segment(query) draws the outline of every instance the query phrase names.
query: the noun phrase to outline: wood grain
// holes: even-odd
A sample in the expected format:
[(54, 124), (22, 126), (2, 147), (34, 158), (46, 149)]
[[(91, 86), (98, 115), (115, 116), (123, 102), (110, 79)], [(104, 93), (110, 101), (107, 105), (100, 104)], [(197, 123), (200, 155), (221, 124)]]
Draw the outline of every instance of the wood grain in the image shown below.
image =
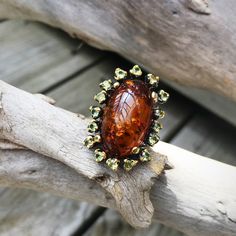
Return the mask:
[(74, 37), (78, 37), (90, 44), (100, 48), (115, 51), (127, 58), (142, 65), (149, 70), (161, 75), (165, 79), (177, 82), (186, 85), (206, 89), (230, 98), (231, 100), (236, 101), (236, 82), (235, 78), (236, 66), (235, 56), (236, 48), (236, 20), (235, 15), (236, 5), (234, 0), (229, 0), (225, 3), (219, 0), (210, 2), (203, 0), (150, 1), (147, 3), (141, 0), (137, 1), (96, 1), (90, 2), (83, 0), (69, 0), (65, 2), (52, 0), (46, 1), (30, 0), (0, 0), (0, 18), (20, 18), (39, 21), (61, 28)]
[[(1, 82), (2, 102), (2, 107), (1, 118), (3, 122), (1, 132), (3, 137), (41, 153), (50, 156), (76, 170), (80, 175), (75, 175), (78, 179), (81, 175), (89, 178), (98, 180), (98, 177), (103, 176), (101, 186), (107, 190), (112, 194), (112, 198), (108, 198), (99, 192), (98, 196), (103, 195), (105, 203), (99, 202), (100, 200), (96, 198), (95, 203), (102, 205), (109, 206), (110, 199), (112, 200), (110, 207), (114, 207), (122, 212), (126, 219), (133, 216), (134, 211), (130, 210), (139, 200), (132, 194), (129, 181), (133, 184), (135, 179), (143, 187), (147, 186), (144, 173), (147, 174), (150, 170), (154, 170), (160, 173), (160, 167), (151, 161), (150, 169), (145, 171), (145, 166), (135, 169), (135, 172), (128, 174), (124, 173), (116, 175), (96, 164), (91, 158), (91, 153), (84, 149), (80, 144), (81, 136), (72, 136), (75, 134), (83, 135), (87, 123), (85, 119), (70, 117), (68, 112), (63, 113), (61, 109), (58, 109), (28, 94), (14, 88)], [(236, 174), (235, 167), (211, 160), (162, 142), (161, 142), (153, 149), (167, 156), (175, 168), (166, 172), (166, 174), (156, 181), (151, 196), (155, 209), (155, 218), (161, 222), (178, 229), (186, 233), (194, 235), (213, 235), (229, 235), (235, 233), (235, 217), (236, 201), (235, 197), (236, 190), (230, 179), (234, 179)], [(67, 184), (62, 188), (60, 183), (61, 179), (58, 179), (58, 183), (53, 182), (54, 187), (42, 185), (37, 186), (34, 182), (36, 178), (31, 179), (31, 183), (19, 180), (18, 175), (12, 176), (12, 172), (8, 169), (13, 167), (6, 161), (2, 163), (3, 168), (1, 181), (6, 184), (13, 184), (21, 182), (21, 186), (35, 187), (33, 189), (43, 190), (50, 189), (51, 192), (67, 195)], [(37, 124), (34, 129), (24, 125), (22, 122), (17, 124), (12, 113), (17, 112), (18, 121), (20, 117), (29, 124), (28, 119), (31, 118), (31, 124)], [(74, 193), (71, 184), (72, 189), (68, 190), (71, 196), (78, 199), (82, 195), (89, 199), (88, 195), (78, 194), (78, 187)], [(36, 177), (42, 171), (29, 171), (27, 165), (23, 176), (24, 180), (28, 174), (36, 173)], [(119, 179), (118, 192), (110, 187), (115, 185), (111, 181), (118, 179)], [(138, 221), (147, 224), (146, 215), (138, 215)], [(129, 191), (128, 197), (131, 201), (125, 202), (121, 195), (125, 194)], [(56, 172), (49, 169), (54, 165), (50, 164), (45, 171)], [(123, 181), (122, 178), (125, 178), (125, 185), (129, 188), (127, 189), (122, 186)], [(43, 126), (37, 127), (44, 118)], [(104, 173), (110, 176), (109, 179), (105, 179)], [(117, 200), (122, 198), (122, 202), (117, 204)], [(17, 110), (14, 102), (17, 97)], [(86, 191), (90, 193), (91, 189), (86, 187)], [(124, 215), (124, 208), (119, 208), (124, 206), (127, 210)], [(65, 145), (60, 137), (67, 141)], [(64, 170), (64, 178), (67, 178), (67, 174)], [(197, 221), (194, 228), (191, 223)], [(90, 194), (91, 199), (97, 194)], [(83, 184), (79, 179), (75, 182)], [(53, 126), (53, 136), (50, 131)], [(21, 107), (19, 101), (25, 105)], [(27, 157), (34, 157), (33, 153)], [(90, 186), (87, 182), (83, 186)], [(132, 219), (131, 223), (138, 222)], [(57, 117), (56, 122), (52, 117)], [(24, 161), (19, 161), (23, 166)], [(65, 129), (67, 133), (61, 133)], [(47, 146), (43, 141), (47, 140)], [(42, 181), (48, 184), (50, 181)], [(28, 103), (23, 103), (25, 99)], [(44, 111), (42, 116), (40, 111)], [(52, 145), (48, 145), (49, 140)], [(39, 169), (41, 165), (36, 165)], [(135, 190), (133, 194), (138, 194)], [(68, 141), (71, 135), (72, 139)], [(198, 174), (201, 169), (201, 175)], [(114, 196), (116, 204), (114, 205)], [(56, 129), (60, 126), (60, 130)], [(18, 170), (22, 170), (22, 166)], [(47, 174), (44, 178), (48, 178)], [(93, 191), (97, 191), (96, 187)], [(33, 114), (31, 112), (33, 108)]]

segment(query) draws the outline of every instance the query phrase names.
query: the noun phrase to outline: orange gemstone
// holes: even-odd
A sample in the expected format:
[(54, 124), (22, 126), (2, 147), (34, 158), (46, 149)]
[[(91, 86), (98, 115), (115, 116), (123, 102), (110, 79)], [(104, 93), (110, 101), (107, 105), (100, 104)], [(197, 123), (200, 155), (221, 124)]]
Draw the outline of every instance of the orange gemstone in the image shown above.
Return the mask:
[(151, 93), (149, 88), (143, 81), (139, 80), (125, 80), (113, 93), (110, 98), (104, 110), (102, 120), (101, 133), (103, 144), (103, 148), (111, 157), (122, 158), (131, 154), (133, 147), (137, 147), (142, 144), (146, 136), (150, 126), (152, 118), (153, 110), (153, 102), (151, 97)]

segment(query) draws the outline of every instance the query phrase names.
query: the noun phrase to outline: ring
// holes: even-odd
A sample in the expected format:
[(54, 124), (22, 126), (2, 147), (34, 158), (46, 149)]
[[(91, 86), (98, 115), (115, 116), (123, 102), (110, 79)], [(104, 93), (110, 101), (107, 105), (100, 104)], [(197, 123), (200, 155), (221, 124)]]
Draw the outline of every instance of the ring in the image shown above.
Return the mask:
[(95, 158), (96, 162), (105, 162), (108, 167), (115, 171), (121, 166), (127, 171), (129, 171), (140, 162), (146, 162), (152, 160), (147, 146), (152, 146), (159, 141), (159, 132), (162, 128), (162, 124), (158, 121), (164, 117), (165, 112), (160, 109), (160, 105), (166, 102), (169, 98), (169, 94), (163, 90), (158, 91), (159, 77), (152, 74), (148, 74), (144, 77), (142, 71), (138, 65), (134, 65), (128, 72), (119, 68), (115, 70), (114, 82), (110, 79), (106, 80), (99, 84), (101, 91), (94, 96), (94, 100), (98, 102), (101, 106), (90, 106), (91, 115), (93, 120), (88, 124), (88, 132), (92, 134), (87, 136), (83, 144), (88, 148), (94, 148)]

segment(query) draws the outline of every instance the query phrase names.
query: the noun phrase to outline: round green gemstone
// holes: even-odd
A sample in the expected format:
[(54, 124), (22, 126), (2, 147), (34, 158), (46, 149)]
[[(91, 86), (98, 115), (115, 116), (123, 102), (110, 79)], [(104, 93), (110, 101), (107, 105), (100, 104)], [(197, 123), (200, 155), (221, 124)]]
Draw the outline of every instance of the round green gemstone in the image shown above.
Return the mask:
[(102, 112), (102, 108), (95, 106), (90, 106), (90, 109), (89, 107), (91, 114), (92, 118), (96, 119), (100, 117)]
[(153, 86), (157, 87), (159, 82), (159, 77), (152, 74), (148, 74), (147, 77), (148, 83)]
[(160, 119), (164, 118), (165, 114), (166, 113), (162, 110), (158, 108), (158, 110), (157, 108), (154, 112), (155, 117), (159, 119)]
[(160, 133), (158, 132), (163, 128), (162, 124), (157, 121), (154, 121), (152, 127), (152, 128), (156, 133)]
[(105, 91), (103, 89), (102, 91), (98, 93), (94, 96), (94, 100), (101, 104), (105, 102), (106, 101), (106, 97), (107, 95)]
[(106, 160), (106, 162), (107, 166), (113, 170), (113, 171), (117, 171), (119, 165), (119, 161), (117, 159), (113, 158), (110, 158)]
[(162, 103), (168, 102), (167, 101), (169, 98), (169, 93), (165, 92), (164, 90), (160, 90), (159, 93), (159, 101)]
[(137, 76), (141, 76), (142, 75), (142, 71), (138, 65), (137, 65), (133, 66), (133, 67), (130, 71), (131, 74)]
[(96, 149), (95, 152), (95, 160), (98, 162), (100, 162), (106, 159), (106, 153), (100, 149)]
[(84, 145), (88, 148), (92, 148), (94, 144), (94, 137), (93, 136), (89, 136), (87, 137), (86, 137), (84, 141)]
[(150, 161), (151, 160), (150, 153), (146, 148), (144, 148), (141, 153), (139, 159), (143, 162)]
[(116, 68), (115, 73), (115, 78), (116, 80), (120, 80), (124, 79), (127, 75), (127, 72), (119, 68)]
[(110, 80), (107, 80), (103, 81), (103, 82), (99, 84), (100, 88), (106, 91), (113, 89), (112, 88), (112, 81)]
[(125, 159), (124, 161), (124, 165), (123, 166), (126, 171), (130, 171), (133, 167), (137, 165), (138, 161), (139, 160), (133, 160)]
[(97, 123), (94, 121), (93, 121), (88, 125), (87, 130), (88, 128), (88, 132), (93, 133), (97, 132), (99, 128)]
[(148, 140), (148, 144), (151, 146), (153, 146), (160, 140), (159, 136), (155, 133), (151, 133), (149, 136)]

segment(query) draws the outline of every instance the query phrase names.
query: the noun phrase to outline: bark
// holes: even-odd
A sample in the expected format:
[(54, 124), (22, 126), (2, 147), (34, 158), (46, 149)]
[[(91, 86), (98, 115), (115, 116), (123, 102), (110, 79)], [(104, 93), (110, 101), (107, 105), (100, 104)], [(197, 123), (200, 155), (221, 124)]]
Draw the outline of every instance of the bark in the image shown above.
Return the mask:
[[(38, 191), (49, 192), (57, 195), (74, 199), (87, 201), (95, 204), (119, 210), (129, 223), (137, 227), (145, 227), (150, 223), (154, 206), (154, 219), (190, 235), (236, 235), (236, 187), (233, 181), (236, 177), (236, 168), (195, 154), (165, 143), (159, 142), (152, 151), (154, 159), (149, 165), (142, 165), (136, 168), (132, 172), (126, 173), (120, 170), (115, 174), (103, 166), (98, 164), (94, 161), (92, 152), (83, 147), (82, 142), (86, 134), (87, 119), (51, 105), (42, 99), (0, 81), (0, 138), (2, 144), (11, 143), (18, 146), (1, 145), (0, 158), (0, 185), (33, 189)], [(166, 164), (164, 156), (168, 156), (168, 160), (174, 165), (174, 169), (168, 170), (158, 178), (154, 180), (162, 171)], [(21, 150), (21, 146), (32, 150)], [(154, 185), (150, 192), (152, 181), (154, 181)], [(148, 197), (151, 192), (151, 203)]]
[(82, 144), (87, 135), (87, 128), (88, 122), (85, 118), (53, 106), (41, 98), (35, 96), (15, 88), (1, 81), (0, 82), (0, 118), (1, 122), (0, 131), (0, 136), (1, 140), (6, 140), (44, 155), (49, 156), (66, 164), (88, 178), (96, 181), (112, 195), (116, 202), (116, 207), (122, 214), (129, 223), (137, 227), (147, 227), (151, 222), (152, 215), (154, 210), (149, 198), (149, 191), (153, 183), (153, 179), (163, 172), (165, 166), (166, 159), (163, 155), (157, 154), (153, 154), (154, 158), (153, 161), (146, 165), (141, 165), (128, 173), (122, 170), (116, 173), (101, 165), (97, 164), (93, 157), (93, 153)]
[(236, 19), (235, 15), (236, 7), (236, 2), (232, 0), (225, 2), (218, 0), (209, 3), (205, 0), (140, 1), (119, 1), (115, 0), (107, 1), (92, 1), (76, 0), (60, 1), (50, 0), (46, 1), (32, 0), (0, 0), (0, 18), (17, 18), (40, 21), (62, 29), (71, 35), (79, 38), (96, 47), (117, 52), (130, 59), (142, 65), (147, 69), (161, 75), (165, 79), (174, 81), (184, 85), (207, 89), (236, 101), (236, 81), (235, 77), (236, 67)]

